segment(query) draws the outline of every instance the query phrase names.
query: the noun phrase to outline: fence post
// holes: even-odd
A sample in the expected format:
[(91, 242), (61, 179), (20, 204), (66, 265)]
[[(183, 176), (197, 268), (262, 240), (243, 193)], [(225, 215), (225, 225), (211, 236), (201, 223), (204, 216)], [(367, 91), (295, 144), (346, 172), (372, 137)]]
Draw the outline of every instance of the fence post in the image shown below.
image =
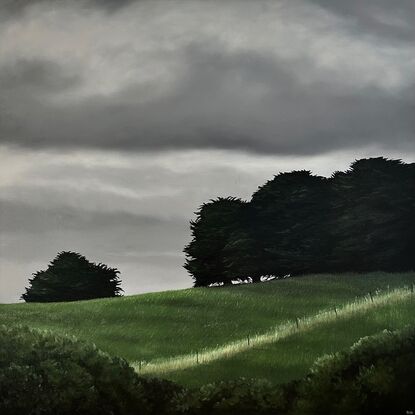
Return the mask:
[(334, 311), (337, 318), (338, 315), (336, 306), (334, 306)]
[(196, 353), (196, 363), (199, 364), (199, 354), (197, 350)]
[(296, 324), (297, 330), (299, 327), (299, 320), (297, 316), (296, 318)]
[(248, 333), (247, 338), (247, 343), (249, 347), (250, 344), (250, 337)]

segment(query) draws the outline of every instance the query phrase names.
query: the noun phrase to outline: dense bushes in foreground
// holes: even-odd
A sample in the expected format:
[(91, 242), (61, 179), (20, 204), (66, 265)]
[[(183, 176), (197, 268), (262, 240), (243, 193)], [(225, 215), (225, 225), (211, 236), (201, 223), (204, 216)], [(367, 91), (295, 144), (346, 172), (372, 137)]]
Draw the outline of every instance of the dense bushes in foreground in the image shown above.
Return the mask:
[(355, 413), (359, 414), (402, 413), (415, 410), (415, 329), (411, 328), (398, 332), (385, 331), (377, 335), (361, 339), (348, 351), (342, 352), (319, 359), (312, 368), (310, 375), (298, 383), (294, 408), (294, 413), (316, 414), (321, 413), (346, 414)]
[(296, 414), (352, 414), (404, 413), (415, 410), (415, 328), (398, 332), (384, 332), (374, 336), (362, 339), (349, 350), (318, 360), (304, 379), (280, 386), (275, 386), (266, 381), (240, 379), (235, 381), (206, 385), (198, 390), (188, 391), (173, 383), (154, 379), (144, 379), (137, 376), (124, 360), (109, 357), (92, 346), (64, 337), (57, 337), (23, 328), (10, 329), (3, 327), (0, 331), (0, 411), (1, 415), (18, 414), (138, 414), (228, 415), (237, 413), (241, 415)]
[(65, 336), (58, 336), (28, 329), (23, 327), (11, 328), (0, 326), (0, 415), (8, 415), (55, 414), (59, 415), (108, 414), (145, 414), (166, 413), (167, 404), (180, 387), (170, 382), (162, 380), (139, 378), (131, 367), (123, 360), (99, 351), (96, 347)]

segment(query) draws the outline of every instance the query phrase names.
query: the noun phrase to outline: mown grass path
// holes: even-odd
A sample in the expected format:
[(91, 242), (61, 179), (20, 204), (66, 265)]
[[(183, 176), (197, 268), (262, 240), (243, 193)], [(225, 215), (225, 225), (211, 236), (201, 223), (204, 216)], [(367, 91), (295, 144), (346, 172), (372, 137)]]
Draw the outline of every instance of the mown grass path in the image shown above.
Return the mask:
[(222, 359), (230, 358), (236, 355), (261, 346), (277, 342), (295, 334), (303, 333), (325, 324), (341, 319), (345, 319), (357, 314), (365, 312), (378, 307), (404, 301), (414, 296), (413, 288), (397, 288), (387, 293), (379, 293), (375, 295), (370, 294), (338, 307), (334, 307), (303, 318), (298, 318), (293, 321), (287, 321), (261, 334), (257, 334), (242, 339), (236, 340), (215, 348), (210, 348), (187, 354), (165, 359), (159, 359), (149, 362), (133, 362), (132, 365), (139, 374), (151, 374), (156, 375), (191, 368), (199, 365), (206, 364)]

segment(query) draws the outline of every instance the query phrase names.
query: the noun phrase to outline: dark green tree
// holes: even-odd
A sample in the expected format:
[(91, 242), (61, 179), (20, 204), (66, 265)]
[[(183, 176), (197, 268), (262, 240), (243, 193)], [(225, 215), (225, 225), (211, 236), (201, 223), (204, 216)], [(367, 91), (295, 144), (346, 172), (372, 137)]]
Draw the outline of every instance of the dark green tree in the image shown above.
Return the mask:
[(255, 234), (257, 223), (255, 212), (250, 203), (244, 203), (238, 211), (237, 223), (237, 227), (229, 236), (227, 243), (223, 249), (226, 274), (229, 279), (251, 280), (253, 282), (260, 282), (261, 275), (266, 275), (258, 268), (258, 259), (260, 255), (258, 251), (258, 242), (255, 238)]
[(30, 280), (29, 278), (30, 285), (26, 290), (22, 297), (26, 302), (55, 302), (84, 300), (96, 298), (113, 297), (121, 295), (122, 290), (120, 287), (121, 282), (118, 276), (119, 272), (117, 269), (109, 267), (101, 263), (98, 264), (89, 262), (86, 258), (78, 253), (66, 251), (59, 253), (46, 270), (36, 272)]
[(221, 198), (202, 205), (195, 221), (191, 223), (193, 240), (185, 249), (188, 258), (185, 266), (195, 280), (195, 285), (208, 285), (218, 282), (228, 283), (235, 279), (259, 281), (261, 276), (326, 272), (402, 271), (415, 269), (415, 259), (413, 252), (415, 239), (415, 164), (406, 164), (398, 160), (390, 160), (380, 157), (358, 160), (345, 172), (337, 172), (327, 179), (303, 170), (279, 174), (256, 191), (249, 203), (233, 198)]
[(187, 257), (185, 267), (192, 277), (194, 281), (194, 286), (207, 286), (216, 283), (223, 283), (227, 284), (231, 283), (231, 279), (228, 274), (226, 268), (224, 248), (228, 244), (230, 236), (239, 229), (240, 225), (239, 221), (242, 208), (245, 204), (242, 200), (235, 198), (229, 197), (227, 198), (218, 198), (202, 205), (196, 213), (197, 217), (190, 225), (193, 239), (184, 249)]
[(255, 274), (280, 276), (286, 274), (296, 275), (308, 272), (319, 272), (324, 270), (328, 248), (327, 216), (329, 208), (330, 189), (326, 178), (311, 175), (310, 171), (294, 171), (289, 173), (282, 173), (276, 176), (259, 189), (252, 197), (251, 205), (254, 212), (253, 217), (255, 227), (254, 236), (258, 269)]
[(343, 271), (358, 271), (362, 272), (379, 270), (394, 271), (415, 269), (415, 260), (412, 252), (415, 242), (415, 164), (403, 164), (400, 160), (390, 160), (380, 157), (355, 161), (347, 172), (338, 172), (333, 175), (331, 183), (334, 196), (331, 211), (332, 222), (330, 227), (334, 246), (330, 270)]

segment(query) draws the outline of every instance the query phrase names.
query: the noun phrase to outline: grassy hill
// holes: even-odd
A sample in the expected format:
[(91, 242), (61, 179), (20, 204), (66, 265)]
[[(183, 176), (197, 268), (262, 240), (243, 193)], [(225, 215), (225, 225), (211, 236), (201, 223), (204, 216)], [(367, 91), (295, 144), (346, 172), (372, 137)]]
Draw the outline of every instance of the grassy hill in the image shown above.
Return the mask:
[[(378, 289), (383, 292), (415, 283), (415, 273), (390, 274), (384, 273), (372, 273), (364, 275), (343, 274), (339, 275), (314, 275), (259, 284), (212, 288), (202, 288), (147, 294), (118, 298), (69, 303), (0, 305), (0, 325), (24, 324), (34, 327), (74, 335), (81, 339), (94, 343), (100, 348), (112, 354), (123, 357), (132, 362), (160, 360), (179, 355), (186, 355), (216, 347), (265, 332), (280, 324), (315, 314), (322, 310), (341, 306)], [(415, 302), (410, 297), (397, 304), (387, 304), (316, 327), (306, 333), (299, 332), (277, 342), (244, 351), (232, 357), (178, 371), (173, 371), (162, 375), (186, 384), (199, 384), (214, 380), (239, 376), (252, 377), (265, 377), (275, 381), (282, 381), (303, 375), (316, 357), (348, 346), (363, 335), (371, 334), (384, 328), (397, 328), (414, 321)]]
[(187, 386), (198, 386), (219, 380), (230, 380), (239, 377), (254, 378), (258, 377), (266, 379), (274, 383), (282, 383), (303, 377), (317, 358), (325, 354), (331, 354), (341, 350), (346, 350), (362, 337), (376, 334), (385, 329), (400, 329), (415, 322), (415, 299), (409, 298), (400, 302), (381, 306), (334, 321), (325, 322), (317, 327), (306, 331), (301, 330), (301, 325), (298, 332), (274, 342), (264, 344), (257, 347), (253, 345), (250, 349), (226, 358), (219, 359), (207, 364), (196, 364), (189, 368), (163, 373), (159, 375)]

